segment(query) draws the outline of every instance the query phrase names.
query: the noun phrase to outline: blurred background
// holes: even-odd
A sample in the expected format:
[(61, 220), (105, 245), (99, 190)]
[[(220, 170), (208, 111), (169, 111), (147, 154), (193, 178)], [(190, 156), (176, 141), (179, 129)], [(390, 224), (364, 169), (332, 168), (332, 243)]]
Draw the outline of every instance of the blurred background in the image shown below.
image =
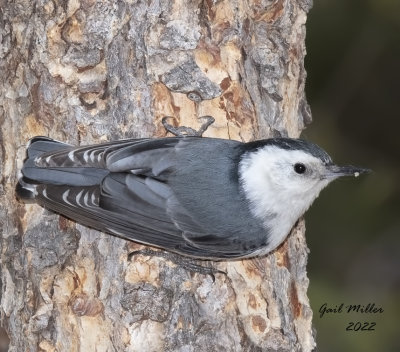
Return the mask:
[[(324, 190), (306, 216), (307, 242), (310, 249), (308, 272), (310, 280), (309, 296), (314, 313), (314, 323), (317, 333), (318, 351), (385, 352), (400, 351), (400, 329), (398, 321), (400, 313), (400, 79), (400, 0), (315, 0), (307, 22), (307, 46), (306, 68), (308, 75), (306, 86), (307, 96), (313, 115), (313, 123), (303, 132), (302, 137), (318, 144), (328, 151), (337, 164), (350, 164), (372, 168), (374, 173), (356, 179), (345, 179), (337, 181)], [(333, 308), (341, 303), (366, 305), (371, 302), (385, 310), (382, 314), (327, 314), (320, 319), (318, 311), (324, 303)], [(375, 331), (346, 331), (349, 322), (376, 322)]]

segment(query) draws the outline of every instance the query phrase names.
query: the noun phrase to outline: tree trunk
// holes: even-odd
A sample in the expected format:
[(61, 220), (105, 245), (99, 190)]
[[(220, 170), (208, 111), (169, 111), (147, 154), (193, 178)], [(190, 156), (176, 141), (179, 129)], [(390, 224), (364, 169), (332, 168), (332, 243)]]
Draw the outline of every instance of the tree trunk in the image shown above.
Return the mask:
[(166, 136), (160, 120), (165, 115), (174, 116), (176, 124), (198, 128), (200, 116), (211, 115), (217, 120), (204, 135), (245, 141), (277, 135), (298, 136), (311, 117), (304, 93), (305, 20), (312, 0), (212, 0), (170, 1), (52, 0), (46, 1), (0, 0), (0, 77), (1, 161), (0, 216), (2, 229), (1, 250), (1, 320), (10, 338), (10, 351), (311, 351), (315, 345), (311, 325), (312, 313), (307, 296), (308, 279), (306, 275), (307, 249), (304, 236), (304, 221), (300, 220), (286, 241), (270, 255), (250, 260), (209, 263), (227, 274), (217, 274), (215, 283), (209, 275), (195, 274), (165, 259), (138, 255), (132, 262), (127, 259), (128, 253), (142, 247), (134, 243), (84, 227), (33, 204), (25, 205), (16, 201), (14, 191), (19, 169), (25, 156), (25, 144), (31, 136), (44, 135), (73, 144), (86, 144), (131, 137)]

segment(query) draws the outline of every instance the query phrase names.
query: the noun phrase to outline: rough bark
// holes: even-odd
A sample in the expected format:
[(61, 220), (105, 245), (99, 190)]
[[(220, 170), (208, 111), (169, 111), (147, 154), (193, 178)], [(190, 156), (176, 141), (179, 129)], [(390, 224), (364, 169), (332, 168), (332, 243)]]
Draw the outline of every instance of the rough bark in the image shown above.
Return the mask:
[(26, 140), (35, 135), (45, 135), (74, 144), (86, 144), (122, 138), (166, 135), (160, 121), (164, 115), (175, 116), (176, 124), (199, 127), (198, 116), (211, 115), (217, 120), (204, 135), (236, 139), (245, 141), (277, 134), (297, 137), (311, 117), (304, 95), (305, 23), (311, 0), (210, 0), (138, 1), (52, 0), (46, 1), (2, 0), (0, 8), (0, 59), (1, 183), (0, 187), (1, 251), (1, 320), (11, 340), (9, 351), (311, 351), (315, 345), (311, 325), (312, 313), (306, 293), (308, 285), (306, 273), (307, 249), (304, 237), (304, 222), (300, 220), (285, 243), (268, 256), (252, 260), (210, 263), (227, 274), (217, 274), (215, 283), (210, 276), (192, 273), (163, 258), (138, 256), (131, 263), (127, 258), (128, 252), (141, 247), (131, 242), (84, 227), (35, 205), (20, 204), (15, 200), (14, 187), (24, 157)]

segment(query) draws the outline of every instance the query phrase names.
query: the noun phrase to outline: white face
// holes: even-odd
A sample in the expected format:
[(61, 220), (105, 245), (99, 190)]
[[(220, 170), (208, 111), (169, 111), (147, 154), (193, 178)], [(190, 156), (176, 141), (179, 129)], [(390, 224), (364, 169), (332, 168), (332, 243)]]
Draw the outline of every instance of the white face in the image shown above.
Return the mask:
[(298, 150), (284, 150), (274, 146), (270, 146), (262, 149), (257, 152), (257, 156), (260, 162), (260, 173), (265, 177), (267, 182), (279, 192), (290, 192), (293, 197), (315, 192), (315, 188), (320, 184), (326, 185), (324, 177), (326, 170), (321, 160), (305, 152)]
[(249, 153), (242, 159), (239, 169), (241, 184), (250, 203), (251, 210), (255, 216), (265, 222), (265, 226), (272, 230), (272, 245), (277, 246), (282, 242), (299, 217), (307, 210), (319, 193), (334, 178), (326, 178), (326, 168), (320, 159), (300, 150), (285, 150), (272, 145), (268, 145), (259, 149), (257, 152)]

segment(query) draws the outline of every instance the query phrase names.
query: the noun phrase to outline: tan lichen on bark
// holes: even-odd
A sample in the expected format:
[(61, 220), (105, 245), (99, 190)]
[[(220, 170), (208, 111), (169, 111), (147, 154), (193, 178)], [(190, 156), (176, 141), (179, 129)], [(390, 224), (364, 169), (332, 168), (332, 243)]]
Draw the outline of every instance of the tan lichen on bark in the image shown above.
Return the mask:
[(125, 282), (133, 284), (143, 282), (148, 282), (156, 286), (160, 286), (159, 277), (160, 272), (159, 271), (159, 267), (157, 262), (148, 258), (140, 256), (132, 264), (128, 266), (124, 279)]
[(40, 340), (39, 347), (40, 349), (45, 352), (55, 352), (57, 351), (56, 348), (50, 341), (46, 340), (42, 340), (41, 342)]
[[(76, 261), (74, 267), (68, 266), (55, 277), (53, 302), (58, 313), (56, 317), (57, 326), (61, 328), (58, 332), (60, 336), (56, 345), (57, 349), (63, 351), (91, 351), (95, 345), (97, 351), (107, 351), (112, 345), (110, 334), (110, 322), (104, 318), (104, 312), (103, 305), (98, 298), (98, 279), (97, 274), (92, 260), (86, 257)], [(65, 346), (66, 340), (70, 340), (70, 344)], [(77, 337), (73, 340), (71, 336)]]
[(130, 335), (129, 348), (130, 351), (141, 351), (145, 349), (149, 351), (164, 351), (164, 337), (165, 333), (164, 329), (164, 325), (161, 323), (149, 320), (144, 321), (139, 323), (135, 323), (130, 326), (128, 330)]
[(293, 31), (290, 40), (288, 76), (284, 81), (282, 88), (284, 98), (282, 108), (283, 114), (282, 116), (284, 125), (286, 126), (289, 136), (293, 138), (298, 138), (305, 125), (299, 125), (299, 121), (292, 117), (297, 115), (299, 110), (300, 98), (297, 93), (300, 85), (299, 83), (300, 71), (302, 62), (299, 63), (299, 58), (304, 56), (303, 50), (305, 50), (304, 45), (299, 40), (299, 38), (304, 37), (306, 14), (302, 11), (300, 11), (296, 18)]

